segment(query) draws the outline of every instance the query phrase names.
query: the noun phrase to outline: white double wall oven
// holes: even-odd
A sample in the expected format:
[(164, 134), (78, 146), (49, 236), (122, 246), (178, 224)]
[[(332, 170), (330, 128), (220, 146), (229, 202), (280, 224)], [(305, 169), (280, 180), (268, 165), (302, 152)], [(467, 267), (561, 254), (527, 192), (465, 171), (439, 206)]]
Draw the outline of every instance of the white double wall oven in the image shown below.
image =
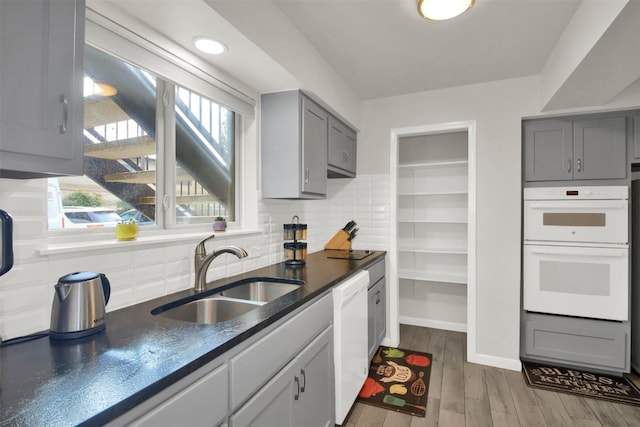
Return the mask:
[(629, 191), (627, 186), (586, 186), (580, 187), (524, 188), (523, 304), (525, 311), (619, 321), (627, 321), (629, 316)]

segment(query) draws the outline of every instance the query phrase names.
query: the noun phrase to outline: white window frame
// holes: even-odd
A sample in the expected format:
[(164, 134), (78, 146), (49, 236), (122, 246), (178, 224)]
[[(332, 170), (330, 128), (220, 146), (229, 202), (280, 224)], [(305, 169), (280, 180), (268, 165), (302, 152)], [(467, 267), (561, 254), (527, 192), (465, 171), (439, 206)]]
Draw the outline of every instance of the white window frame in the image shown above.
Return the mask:
[[(257, 159), (256, 103), (255, 99), (218, 78), (219, 71), (201, 62), (196, 64), (187, 61), (192, 55), (186, 52), (177, 54), (182, 48), (164, 39), (155, 42), (139, 35), (94, 10), (87, 8), (85, 43), (104, 51), (113, 56), (153, 74), (160, 79), (177, 84), (211, 99), (235, 112), (235, 190), (236, 194), (235, 221), (231, 222), (224, 237), (257, 232)], [(180, 234), (193, 237), (194, 233), (211, 233), (211, 224), (203, 223), (176, 226), (175, 221), (175, 195), (169, 189), (174, 188), (172, 174), (165, 172), (175, 168), (175, 133), (170, 121), (175, 121), (172, 104), (166, 102), (175, 98), (175, 93), (159, 91), (156, 111), (158, 140), (163, 141), (157, 148), (157, 156), (164, 160), (158, 164), (160, 178), (156, 183), (156, 226), (145, 226), (141, 231), (137, 244), (145, 244), (144, 236), (150, 237), (152, 242), (158, 243), (158, 236), (165, 235), (173, 240)], [(39, 252), (44, 254), (72, 252), (75, 241), (81, 247), (86, 247), (88, 241), (101, 246), (100, 240), (113, 237), (113, 230), (53, 230), (49, 232), (48, 248)], [(171, 105), (171, 114), (165, 115), (165, 105)]]

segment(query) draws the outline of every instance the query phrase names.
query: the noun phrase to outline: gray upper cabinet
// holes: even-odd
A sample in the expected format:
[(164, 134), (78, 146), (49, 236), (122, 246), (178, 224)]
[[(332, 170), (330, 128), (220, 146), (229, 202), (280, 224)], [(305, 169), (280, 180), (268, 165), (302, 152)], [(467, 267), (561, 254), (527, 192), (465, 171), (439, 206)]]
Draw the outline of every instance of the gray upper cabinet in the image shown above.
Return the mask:
[(601, 118), (574, 120), (545, 120), (524, 122), (525, 181), (558, 181), (612, 179), (624, 179), (626, 175), (626, 117), (605, 117)]
[(328, 148), (328, 178), (356, 177), (357, 135), (355, 131), (333, 116), (329, 116), (329, 123)]
[(326, 197), (327, 177), (327, 164), (328, 112), (298, 90), (283, 92), (264, 94), (261, 98), (261, 146), (262, 168), (262, 197), (267, 198), (304, 199), (318, 199)]
[(83, 62), (85, 2), (81, 0), (33, 0), (29, 1), (13, 0), (1, 0), (0, 5), (0, 177), (19, 178), (30, 178), (53, 175), (83, 175)]
[(524, 126), (525, 176), (525, 181), (571, 180), (573, 176), (572, 172), (573, 150), (573, 127), (571, 121), (551, 120), (535, 122), (526, 122)]
[(574, 179), (624, 179), (626, 175), (626, 121), (624, 117), (609, 117), (604, 118), (574, 121)]

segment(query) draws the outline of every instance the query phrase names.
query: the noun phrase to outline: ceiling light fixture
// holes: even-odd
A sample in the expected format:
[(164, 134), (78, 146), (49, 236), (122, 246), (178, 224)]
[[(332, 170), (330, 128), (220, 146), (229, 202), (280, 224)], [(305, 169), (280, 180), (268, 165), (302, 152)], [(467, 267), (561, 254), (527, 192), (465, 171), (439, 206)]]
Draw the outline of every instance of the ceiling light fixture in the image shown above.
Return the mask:
[(475, 0), (417, 0), (417, 6), (419, 14), (424, 18), (430, 20), (446, 20), (458, 16), (473, 6)]
[(216, 40), (211, 39), (207, 38), (195, 38), (194, 43), (195, 47), (201, 51), (206, 53), (215, 55), (220, 54), (226, 51), (226, 46), (222, 43)]

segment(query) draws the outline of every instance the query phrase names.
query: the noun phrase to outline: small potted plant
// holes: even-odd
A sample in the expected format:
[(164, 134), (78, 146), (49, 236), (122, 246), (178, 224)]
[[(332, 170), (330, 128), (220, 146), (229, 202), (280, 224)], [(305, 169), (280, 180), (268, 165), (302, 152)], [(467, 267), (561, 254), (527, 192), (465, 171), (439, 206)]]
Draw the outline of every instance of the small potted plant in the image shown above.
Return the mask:
[(213, 230), (216, 231), (225, 231), (227, 227), (227, 223), (224, 217), (220, 216), (218, 216), (214, 219), (213, 226)]
[(138, 232), (138, 227), (135, 219), (129, 219), (120, 221), (116, 225), (116, 239), (125, 241), (129, 240), (135, 240), (137, 236)]

